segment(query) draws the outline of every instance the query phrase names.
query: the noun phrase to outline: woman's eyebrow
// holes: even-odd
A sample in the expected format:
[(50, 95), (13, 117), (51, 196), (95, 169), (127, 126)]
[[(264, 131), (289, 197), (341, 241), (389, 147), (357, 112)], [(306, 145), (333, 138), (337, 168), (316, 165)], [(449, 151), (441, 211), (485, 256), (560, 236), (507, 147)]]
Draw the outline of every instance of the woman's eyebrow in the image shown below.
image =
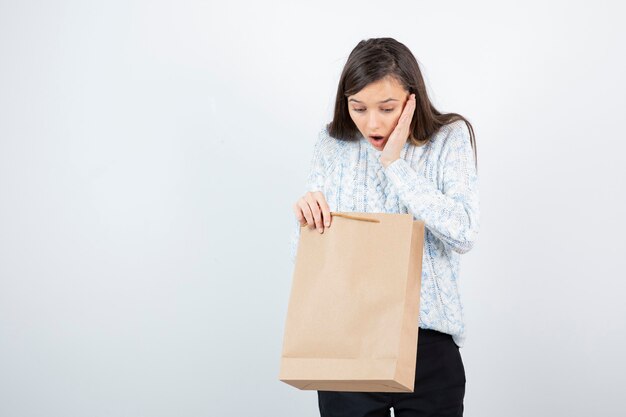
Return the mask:
[[(399, 100), (391, 98), (388, 98), (386, 99), (378, 102), (381, 103), (385, 103), (391, 101), (399, 101)], [(352, 98), (351, 98), (347, 101), (352, 101), (363, 104), (362, 103), (362, 102), (356, 99)]]

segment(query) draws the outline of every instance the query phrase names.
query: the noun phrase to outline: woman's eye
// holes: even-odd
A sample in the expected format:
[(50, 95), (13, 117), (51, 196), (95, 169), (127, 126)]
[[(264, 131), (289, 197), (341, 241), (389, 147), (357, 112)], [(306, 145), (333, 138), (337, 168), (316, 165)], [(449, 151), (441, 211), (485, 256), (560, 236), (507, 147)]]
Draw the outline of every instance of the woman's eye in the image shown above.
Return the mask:
[[(382, 109), (382, 111), (386, 113), (390, 113), (394, 111), (396, 109)], [(354, 111), (360, 113), (365, 111), (365, 109), (361, 109), (353, 108)]]

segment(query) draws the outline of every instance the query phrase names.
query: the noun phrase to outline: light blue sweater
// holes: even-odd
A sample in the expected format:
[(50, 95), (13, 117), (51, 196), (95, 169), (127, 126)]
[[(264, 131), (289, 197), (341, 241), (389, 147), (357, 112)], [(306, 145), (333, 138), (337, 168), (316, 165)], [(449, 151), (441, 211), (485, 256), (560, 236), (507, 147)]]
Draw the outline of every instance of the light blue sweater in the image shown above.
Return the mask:
[[(315, 143), (305, 191), (322, 191), (331, 211), (354, 212), (411, 213), (415, 219), (425, 221), (425, 230), (420, 307), (419, 327), (451, 334), (456, 344), (461, 348), (465, 340), (465, 327), (462, 304), (458, 287), (460, 255), (469, 251), (476, 241), (479, 229), (479, 206), (478, 179), (468, 129), (464, 121), (460, 120), (444, 126), (432, 135), (431, 140), (421, 147), (406, 142), (399, 159), (384, 168), (378, 159), (382, 152), (373, 147), (367, 139), (359, 135), (359, 140), (351, 142), (338, 140), (329, 136), (325, 128), (321, 130)], [(291, 259), (294, 264), (300, 233), (300, 225), (296, 218), (291, 243)]]

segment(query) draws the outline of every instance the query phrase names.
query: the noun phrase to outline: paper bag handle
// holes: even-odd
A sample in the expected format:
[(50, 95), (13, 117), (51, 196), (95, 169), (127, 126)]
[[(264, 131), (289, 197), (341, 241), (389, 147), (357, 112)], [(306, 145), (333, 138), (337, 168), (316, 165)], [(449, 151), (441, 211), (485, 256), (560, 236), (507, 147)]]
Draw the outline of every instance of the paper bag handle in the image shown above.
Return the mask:
[[(360, 216), (350, 215), (342, 213), (330, 212), (331, 216), (342, 217), (355, 220), (366, 221), (371, 222), (380, 223), (380, 220)], [(308, 226), (308, 223), (305, 224), (300, 227), (304, 227)]]

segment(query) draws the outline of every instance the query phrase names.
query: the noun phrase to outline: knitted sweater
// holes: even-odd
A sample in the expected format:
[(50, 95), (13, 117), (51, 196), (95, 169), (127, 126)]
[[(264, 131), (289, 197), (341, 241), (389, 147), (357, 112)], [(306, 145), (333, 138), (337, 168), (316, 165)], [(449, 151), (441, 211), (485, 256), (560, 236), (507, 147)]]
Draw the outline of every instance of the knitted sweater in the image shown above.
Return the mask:
[[(342, 141), (329, 136), (325, 128), (321, 130), (315, 143), (305, 191), (322, 191), (331, 211), (358, 212), (411, 213), (414, 219), (424, 221), (425, 229), (420, 306), (419, 327), (451, 334), (457, 346), (462, 347), (465, 340), (465, 328), (462, 304), (458, 287), (460, 254), (468, 252), (476, 241), (479, 229), (479, 205), (478, 180), (468, 129), (464, 121), (459, 120), (442, 126), (424, 146), (416, 146), (407, 141), (399, 158), (385, 168), (379, 161), (381, 153), (367, 139), (360, 135), (357, 141)], [(291, 241), (291, 259), (294, 264), (300, 235), (300, 225), (296, 218)]]

